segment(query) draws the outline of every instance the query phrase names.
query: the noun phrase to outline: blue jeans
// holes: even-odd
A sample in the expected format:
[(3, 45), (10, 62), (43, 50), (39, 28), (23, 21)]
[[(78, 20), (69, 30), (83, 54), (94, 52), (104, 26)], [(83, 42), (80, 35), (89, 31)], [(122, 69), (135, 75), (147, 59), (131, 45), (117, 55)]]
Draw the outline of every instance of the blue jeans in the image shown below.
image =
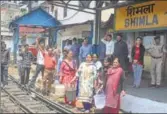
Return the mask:
[(44, 73), (44, 65), (37, 64), (36, 69), (35, 75), (33, 76), (29, 84), (29, 86), (30, 86), (34, 87), (35, 85), (36, 80), (40, 72), (42, 72), (42, 77)]
[(132, 65), (133, 69), (134, 81), (134, 85), (138, 87), (139, 85), (140, 87), (141, 78), (142, 74), (143, 66), (138, 64), (134, 64)]

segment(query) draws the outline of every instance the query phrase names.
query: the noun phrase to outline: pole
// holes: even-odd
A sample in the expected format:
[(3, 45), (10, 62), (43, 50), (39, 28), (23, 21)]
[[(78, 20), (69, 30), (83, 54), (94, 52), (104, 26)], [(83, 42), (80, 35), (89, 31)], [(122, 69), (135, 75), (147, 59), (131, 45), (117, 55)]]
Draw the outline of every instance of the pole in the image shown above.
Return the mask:
[[(2, 79), (1, 70), (1, 61), (0, 64), (0, 113), (2, 113), (1, 104), (1, 89), (2, 91), (1, 86), (1, 77)], [(1, 20), (0, 23), (0, 62), (1, 60), (1, 39), (2, 41), (1, 36)], [(1, 0), (0, 2), (0, 10), (1, 8)], [(0, 16), (1, 18), (1, 13)]]
[[(101, 10), (97, 9), (96, 11), (95, 20), (95, 44), (98, 44), (100, 40), (100, 34), (101, 20)], [(96, 8), (98, 6), (98, 2), (96, 0)]]

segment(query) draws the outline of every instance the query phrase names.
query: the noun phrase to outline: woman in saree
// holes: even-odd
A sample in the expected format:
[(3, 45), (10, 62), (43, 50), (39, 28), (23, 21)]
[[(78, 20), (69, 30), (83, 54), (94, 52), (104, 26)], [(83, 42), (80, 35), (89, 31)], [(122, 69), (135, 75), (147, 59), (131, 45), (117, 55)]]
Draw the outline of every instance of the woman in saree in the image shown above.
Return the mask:
[(77, 100), (83, 103), (84, 108), (85, 112), (89, 112), (91, 108), (92, 104), (93, 97), (94, 83), (97, 77), (97, 72), (96, 67), (92, 61), (92, 57), (91, 55), (87, 55), (86, 60), (85, 62), (81, 63), (81, 65), (79, 67), (78, 72), (77, 70), (76, 77), (72, 80), (74, 80), (78, 79), (79, 81), (79, 90)]
[[(75, 87), (76, 85), (76, 81), (71, 82), (71, 81), (74, 77), (76, 72), (76, 68), (77, 69), (75, 61), (73, 59), (73, 55), (72, 51), (67, 51), (67, 55), (65, 55), (65, 59), (62, 61), (60, 69), (60, 83), (64, 84), (66, 89), (69, 87), (73, 87), (71, 86)], [(70, 104), (75, 105), (74, 102), (76, 101), (71, 102), (70, 103), (65, 95), (64, 99), (66, 104)]]
[(120, 66), (120, 63), (118, 58), (115, 58), (113, 62), (113, 66), (112, 67), (108, 69), (107, 76), (106, 91), (105, 90), (106, 96), (106, 103), (104, 109), (104, 113), (111, 113), (118, 114), (120, 109), (120, 96), (124, 96), (125, 94), (124, 89), (123, 91), (123, 86), (124, 74), (123, 70)]

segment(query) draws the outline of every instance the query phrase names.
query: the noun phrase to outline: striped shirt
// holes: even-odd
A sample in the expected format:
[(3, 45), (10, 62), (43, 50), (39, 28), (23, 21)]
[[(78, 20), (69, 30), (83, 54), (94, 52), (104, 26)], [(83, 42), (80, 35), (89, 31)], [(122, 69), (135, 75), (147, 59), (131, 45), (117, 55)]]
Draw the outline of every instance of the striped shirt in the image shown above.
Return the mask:
[(34, 57), (33, 56), (31, 52), (20, 52), (19, 54), (22, 58), (22, 65), (21, 66), (25, 68), (27, 68), (31, 67), (31, 63)]
[(6, 48), (5, 50), (1, 50), (1, 61), (2, 65), (6, 65), (9, 64), (10, 58), (10, 50), (9, 49), (7, 50)]

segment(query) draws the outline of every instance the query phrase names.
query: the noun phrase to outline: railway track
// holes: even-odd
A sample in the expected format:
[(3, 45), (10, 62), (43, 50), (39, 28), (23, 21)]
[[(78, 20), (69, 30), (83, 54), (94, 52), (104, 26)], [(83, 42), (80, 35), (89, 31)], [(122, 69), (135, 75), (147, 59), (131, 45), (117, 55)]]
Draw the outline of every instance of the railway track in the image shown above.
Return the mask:
[[(41, 95), (35, 91), (31, 89), (29, 90), (24, 87), (21, 86), (16, 79), (15, 79), (11, 76), (9, 76), (8, 84), (6, 87), (2, 89), (2, 108), (4, 113), (74, 113), (65, 107), (59, 104), (51, 101)], [(32, 93), (36, 96), (34, 97), (31, 96)]]

